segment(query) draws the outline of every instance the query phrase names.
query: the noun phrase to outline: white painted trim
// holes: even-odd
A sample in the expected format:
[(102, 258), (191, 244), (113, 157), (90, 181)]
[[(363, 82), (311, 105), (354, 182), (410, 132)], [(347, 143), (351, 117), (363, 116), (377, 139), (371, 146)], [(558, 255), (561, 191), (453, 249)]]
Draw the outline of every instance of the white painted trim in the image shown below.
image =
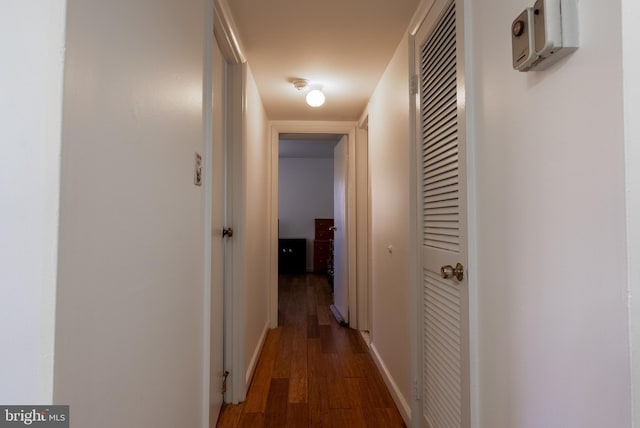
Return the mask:
[[(411, 299), (413, 303), (410, 308), (411, 314), (410, 336), (411, 340), (410, 348), (411, 356), (411, 377), (412, 383), (417, 384), (418, 389), (422, 392), (422, 365), (419, 358), (422, 345), (422, 339), (419, 327), (420, 323), (422, 302), (420, 288), (420, 281), (421, 275), (419, 257), (421, 253), (419, 238), (421, 231), (418, 215), (418, 202), (421, 198), (417, 184), (418, 164), (422, 156), (418, 149), (417, 114), (419, 107), (419, 98), (410, 91), (409, 104), (410, 118), (410, 159), (416, 160), (410, 163), (410, 224), (411, 229), (410, 242), (409, 275), (409, 279), (411, 286)], [(409, 60), (409, 72), (408, 81), (411, 82), (413, 76), (417, 76), (417, 66), (415, 52), (415, 32), (408, 37)], [(411, 401), (412, 414), (419, 415), (421, 411), (422, 401), (419, 399)], [(421, 417), (416, 417), (413, 426), (418, 428)], [(426, 16), (427, 10), (423, 12)], [(420, 20), (424, 20), (424, 15)]]
[(348, 314), (343, 314), (352, 328), (357, 328), (357, 292), (356, 288), (357, 270), (355, 260), (357, 260), (356, 245), (356, 200), (355, 196), (356, 146), (357, 122), (347, 121), (269, 121), (271, 158), (270, 166), (271, 170), (270, 178), (271, 190), (268, 196), (268, 206), (270, 206), (270, 241), (269, 250), (270, 269), (268, 282), (269, 286), (269, 318), (271, 327), (276, 328), (278, 324), (278, 222), (278, 149), (280, 133), (323, 133), (344, 134), (348, 135), (348, 154), (347, 213), (347, 233), (348, 297), (349, 303)]
[(464, 55), (466, 122), (466, 158), (467, 192), (467, 280), (468, 287), (469, 357), (470, 428), (480, 428), (480, 403), (479, 340), (479, 274), (478, 259), (479, 255), (478, 242), (478, 226), (477, 209), (478, 203), (477, 178), (477, 168), (476, 161), (477, 157), (475, 111), (475, 105), (472, 101), (476, 96), (475, 73), (473, 57), (474, 51), (474, 34), (472, 26), (473, 18), (473, 0), (457, 0), (463, 2), (462, 26), (464, 45), (463, 55)]
[(213, 61), (214, 39), (212, 35), (213, 31), (213, 19), (214, 11), (213, 0), (208, 0), (206, 5), (204, 46), (203, 89), (203, 154), (204, 184), (203, 188), (204, 210), (203, 221), (204, 243), (203, 254), (204, 258), (203, 287), (203, 338), (202, 381), (202, 427), (207, 428), (210, 424), (210, 391), (211, 387), (210, 383), (211, 341), (211, 304), (212, 286), (211, 282), (212, 256), (212, 218), (213, 188), (212, 170), (213, 158)]
[(229, 64), (239, 64), (247, 62), (244, 55), (241, 42), (238, 36), (239, 33), (231, 12), (228, 7), (227, 0), (215, 0), (214, 9), (215, 7), (214, 22), (214, 26), (213, 30), (222, 52), (225, 58)]
[(357, 259), (357, 276), (356, 280), (358, 317), (357, 326), (358, 330), (370, 330), (370, 319), (371, 310), (370, 303), (371, 286), (370, 275), (370, 260), (369, 262), (371, 232), (370, 227), (370, 187), (368, 141), (368, 112), (365, 112), (358, 126), (356, 145), (356, 214), (357, 218), (356, 225), (357, 243), (356, 247)]
[(640, 6), (636, 0), (622, 0), (623, 87), (624, 101), (625, 184), (626, 204), (627, 264), (627, 278), (629, 302), (629, 314), (631, 394), (632, 428), (640, 428), (640, 220), (640, 172), (637, 167), (640, 163), (640, 147), (637, 143), (640, 139), (640, 125), (637, 120), (640, 109), (640, 85), (636, 77), (640, 69), (640, 62), (636, 54), (640, 45), (640, 37), (635, 30), (635, 24), (640, 16)]
[(410, 22), (408, 32), (410, 36), (415, 36), (422, 23), (435, 3), (435, 0), (421, 0)]
[[(234, 237), (225, 241), (225, 288), (224, 295), (225, 315), (224, 350), (225, 370), (230, 372), (227, 382), (226, 402), (235, 404), (243, 400), (246, 392), (243, 373), (244, 361), (243, 349), (244, 345), (244, 337), (242, 296), (244, 288), (244, 272), (242, 268), (244, 248), (240, 233), (236, 233)], [(243, 142), (244, 138), (244, 120), (243, 116), (246, 84), (244, 65), (228, 65), (226, 69), (226, 85), (227, 93), (225, 102), (227, 109), (225, 136), (226, 176), (226, 205), (225, 222), (227, 227), (232, 227), (236, 229), (244, 224), (243, 192), (244, 156)]]
[(369, 332), (368, 331), (360, 330), (359, 332), (363, 340), (368, 347), (372, 346), (371, 345), (371, 336)]
[(370, 344), (370, 353), (383, 378), (386, 385), (390, 392), (395, 403), (398, 408), (405, 423), (408, 427), (411, 426), (412, 418), (411, 419), (412, 411), (407, 400), (403, 395), (378, 352), (374, 344)]
[(269, 276), (268, 283), (269, 289), (268, 293), (269, 297), (268, 318), (270, 322), (270, 328), (278, 328), (278, 232), (278, 220), (279, 216), (278, 195), (279, 191), (278, 187), (279, 179), (279, 160), (278, 156), (279, 148), (279, 138), (280, 128), (269, 124), (270, 146), (270, 153), (271, 157), (270, 162), (271, 167), (270, 174), (270, 194), (268, 198), (268, 205), (270, 209), (269, 216)]
[(347, 232), (348, 240), (347, 245), (348, 289), (348, 298), (349, 306), (345, 315), (346, 321), (351, 328), (358, 329), (358, 305), (357, 272), (358, 267), (357, 258), (357, 184), (356, 178), (357, 162), (356, 148), (357, 144), (357, 129), (354, 123), (353, 129), (349, 132), (348, 139), (347, 182), (346, 206), (347, 216)]
[[(214, 0), (213, 32), (227, 65), (225, 80), (226, 89), (225, 104), (227, 115), (225, 126), (226, 186), (227, 193), (225, 227), (236, 227), (244, 224), (243, 187), (245, 133), (246, 77), (246, 62), (238, 30), (226, 0)], [(242, 324), (244, 309), (242, 305), (242, 292), (244, 288), (244, 272), (242, 268), (244, 249), (243, 243), (237, 238), (225, 242), (225, 284), (224, 299), (225, 313), (224, 350), (225, 370), (231, 372), (227, 381), (228, 388), (224, 400), (229, 403), (237, 403), (245, 399), (247, 386), (243, 378), (244, 346), (244, 328)]]
[(232, 202), (233, 215), (232, 220), (234, 229), (238, 232), (234, 233), (233, 244), (232, 290), (234, 301), (233, 309), (234, 325), (234, 332), (232, 338), (234, 353), (232, 364), (234, 364), (234, 372), (230, 375), (234, 382), (233, 403), (245, 401), (248, 385), (244, 380), (242, 368), (246, 367), (245, 363), (246, 351), (245, 347), (246, 329), (245, 323), (246, 315), (246, 308), (243, 304), (243, 298), (246, 285), (245, 266), (248, 262), (245, 257), (248, 240), (245, 234), (246, 230), (238, 230), (247, 226), (246, 197), (246, 174), (247, 120), (246, 116), (247, 94), (247, 80), (248, 76), (247, 63), (236, 65), (239, 79), (239, 97), (235, 98), (239, 101), (239, 105), (234, 105), (234, 112), (237, 116), (238, 124), (237, 135), (232, 140), (232, 163), (230, 167), (233, 181)]
[(245, 382), (248, 386), (252, 379), (256, 369), (259, 357), (264, 346), (269, 329), (269, 320), (265, 324), (257, 345), (253, 353), (246, 372), (245, 375)]

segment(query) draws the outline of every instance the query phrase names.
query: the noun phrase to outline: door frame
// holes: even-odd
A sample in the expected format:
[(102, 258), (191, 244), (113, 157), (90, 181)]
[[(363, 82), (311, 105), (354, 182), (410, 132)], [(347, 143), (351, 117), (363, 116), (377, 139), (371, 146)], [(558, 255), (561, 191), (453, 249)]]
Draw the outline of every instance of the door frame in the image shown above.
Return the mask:
[(215, 14), (213, 2), (209, 2), (206, 6), (207, 22), (204, 29), (210, 36), (205, 38), (204, 47), (203, 104), (203, 159), (202, 167), (204, 172), (203, 177), (203, 214), (204, 222), (203, 226), (204, 240), (203, 254), (204, 258), (203, 286), (204, 290), (203, 297), (203, 352), (202, 371), (204, 380), (202, 384), (202, 428), (210, 427), (211, 409), (210, 401), (211, 375), (211, 354), (212, 310), (211, 301), (213, 289), (211, 270), (212, 266), (213, 238), (212, 239), (213, 219), (212, 205), (213, 201), (213, 178), (212, 174), (213, 156), (214, 125), (213, 108), (213, 91), (214, 47), (216, 42), (213, 33), (213, 19)]
[(358, 124), (358, 134), (356, 144), (356, 177), (357, 185), (356, 189), (357, 231), (357, 253), (358, 325), (359, 330), (368, 332), (367, 338), (369, 342), (372, 335), (371, 316), (372, 307), (371, 290), (371, 256), (372, 252), (371, 243), (371, 189), (369, 171), (369, 151), (368, 132), (369, 114), (366, 110)]
[[(227, 4), (225, 0), (213, 0), (214, 12), (212, 29), (224, 59), (226, 61), (224, 107), (226, 111), (224, 138), (226, 170), (225, 177), (225, 227), (236, 227), (237, 217), (234, 212), (241, 205), (242, 195), (242, 171), (244, 136), (244, 119), (243, 108), (246, 96), (246, 59), (243, 53), (243, 49), (237, 36), (238, 32)], [(242, 292), (241, 288), (243, 243), (229, 238), (225, 241), (224, 280), (224, 333), (223, 346), (224, 370), (228, 372), (227, 389), (224, 398), (225, 403), (237, 403), (244, 399), (246, 392), (243, 364), (244, 358), (244, 339), (241, 323), (241, 312)]]
[(358, 328), (357, 316), (358, 304), (357, 294), (356, 237), (357, 224), (356, 209), (356, 148), (357, 122), (335, 121), (269, 121), (269, 126), (271, 163), (271, 190), (268, 196), (270, 233), (269, 234), (269, 322), (271, 328), (276, 328), (278, 324), (278, 214), (279, 137), (281, 133), (316, 134), (320, 133), (343, 134), (348, 135), (347, 186), (346, 208), (347, 214), (347, 236), (348, 296), (348, 309), (347, 320), (352, 328)]
[[(479, 427), (480, 420), (478, 318), (479, 284), (478, 280), (477, 211), (476, 162), (475, 115), (474, 104), (468, 101), (474, 98), (476, 85), (473, 64), (474, 46), (471, 26), (472, 10), (471, 0), (454, 0), (462, 25), (457, 28), (461, 35), (457, 38), (463, 42), (458, 45), (464, 80), (464, 92), (466, 139), (467, 233), (467, 260), (466, 273), (468, 286), (469, 384), (470, 428)], [(418, 238), (422, 232), (418, 211), (418, 205), (420, 198), (418, 186), (419, 170), (417, 162), (410, 162), (411, 181), (410, 196), (410, 222), (412, 230), (411, 237), (410, 278), (412, 298), (415, 303), (412, 307), (411, 340), (411, 362), (412, 380), (415, 396), (411, 406), (411, 415), (421, 415), (422, 398), (422, 363), (419, 358), (422, 341), (421, 333), (422, 275), (420, 268), (421, 243)], [(432, 10), (435, 0), (422, 0), (409, 26), (409, 81), (412, 87), (419, 82), (416, 72), (418, 59), (415, 54), (416, 36), (422, 24)], [(416, 159), (420, 158), (420, 136), (418, 131), (419, 91), (410, 91), (410, 136), (412, 144), (412, 152)], [(419, 427), (420, 417), (412, 417), (411, 426)]]

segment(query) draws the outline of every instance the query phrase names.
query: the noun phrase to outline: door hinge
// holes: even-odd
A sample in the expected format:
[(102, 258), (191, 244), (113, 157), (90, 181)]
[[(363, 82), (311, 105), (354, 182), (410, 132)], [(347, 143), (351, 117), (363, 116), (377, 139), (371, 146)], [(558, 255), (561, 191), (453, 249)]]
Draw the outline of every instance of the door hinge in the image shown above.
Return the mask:
[(223, 228), (222, 233), (222, 237), (232, 237), (233, 235), (233, 229), (230, 227), (226, 227), (228, 228)]
[(411, 76), (410, 81), (410, 89), (411, 95), (417, 95), (418, 93), (418, 76), (414, 74), (414, 75)]
[(227, 380), (230, 373), (228, 372), (230, 371), (225, 371), (223, 374), (223, 378), (221, 390), (222, 394), (225, 394), (227, 389)]
[(418, 401), (421, 399), (419, 389), (417, 378), (413, 380), (413, 385), (412, 389), (413, 389), (412, 393), (414, 401)]

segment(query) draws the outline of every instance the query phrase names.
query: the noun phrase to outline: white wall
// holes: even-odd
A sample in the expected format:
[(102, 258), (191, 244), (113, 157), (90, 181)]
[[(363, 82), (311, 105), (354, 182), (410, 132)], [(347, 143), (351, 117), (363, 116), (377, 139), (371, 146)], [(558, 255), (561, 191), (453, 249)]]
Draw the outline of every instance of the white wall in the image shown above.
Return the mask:
[[(403, 37), (387, 69), (383, 75), (369, 103), (369, 171), (371, 179), (371, 250), (372, 312), (371, 316), (372, 348), (385, 366), (391, 379), (396, 384), (398, 396), (403, 400), (400, 410), (407, 415), (411, 388), (410, 340), (411, 322), (411, 286), (409, 280), (410, 230), (409, 196), (410, 180), (409, 168), (410, 157), (408, 71), (408, 58), (407, 37)], [(392, 252), (387, 248), (392, 245)]]
[(333, 209), (333, 159), (313, 158), (279, 158), (279, 232), (281, 238), (307, 238), (307, 259), (306, 263), (307, 271), (313, 271), (313, 244), (315, 236), (315, 218), (333, 218), (334, 214)]
[(3, 65), (0, 69), (0, 189), (0, 288), (2, 296), (0, 300), (0, 380), (0, 404), (51, 404), (53, 396), (53, 364), (59, 193), (62, 99), (62, 82), (64, 55), (64, 34), (66, 1), (15, 0), (3, 2), (0, 23), (4, 37), (0, 37), (0, 55)]
[(472, 18), (474, 51), (473, 55), (475, 96), (470, 100), (476, 116), (475, 138), (477, 202), (477, 280), (478, 311), (479, 381), (478, 426), (485, 428), (598, 427), (627, 427), (631, 426), (625, 211), (625, 192), (620, 2), (579, 1), (581, 48), (573, 55), (545, 72), (523, 74), (512, 70), (509, 27), (514, 17), (533, 2), (522, 0), (474, 0)]
[(74, 426), (98, 428), (116, 427), (202, 427), (204, 401), (203, 338), (204, 266), (203, 191), (193, 184), (194, 152), (203, 153), (203, 64), (206, 16), (210, 15), (205, 0), (158, 2), (150, 0), (70, 0), (68, 4), (63, 129), (59, 263), (57, 309), (54, 402), (70, 404)]
[(631, 300), (629, 311), (630, 317), (632, 349), (633, 427), (640, 427), (640, 250), (640, 172), (637, 167), (640, 163), (640, 123), (637, 119), (640, 115), (640, 83), (637, 77), (640, 73), (640, 61), (637, 54), (640, 50), (640, 35), (635, 29), (636, 24), (640, 18), (640, 5), (637, 1), (623, 0), (622, 7), (623, 51), (625, 114), (625, 134), (627, 197), (627, 220), (629, 284)]
[(257, 355), (268, 326), (268, 313), (269, 295), (268, 291), (269, 265), (268, 255), (269, 243), (269, 224), (267, 196), (270, 188), (270, 159), (267, 118), (250, 68), (246, 65), (246, 122), (244, 178), (244, 213), (243, 226), (247, 230), (240, 230), (239, 239), (243, 240), (245, 249), (242, 308), (243, 319), (242, 323), (244, 332), (245, 377), (247, 382), (253, 370)]

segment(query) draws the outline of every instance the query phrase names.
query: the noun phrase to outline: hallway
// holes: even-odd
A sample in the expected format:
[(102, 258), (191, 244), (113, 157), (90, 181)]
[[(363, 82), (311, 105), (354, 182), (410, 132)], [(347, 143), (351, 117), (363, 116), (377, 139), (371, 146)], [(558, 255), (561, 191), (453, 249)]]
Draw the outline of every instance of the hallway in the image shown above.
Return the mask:
[(325, 277), (316, 275), (299, 275), (295, 276), (279, 276), (279, 328), (269, 331), (245, 403), (223, 407), (217, 426), (221, 428), (257, 427), (403, 427), (404, 423), (360, 335), (356, 330), (340, 327), (330, 313), (331, 296), (330, 289)]

